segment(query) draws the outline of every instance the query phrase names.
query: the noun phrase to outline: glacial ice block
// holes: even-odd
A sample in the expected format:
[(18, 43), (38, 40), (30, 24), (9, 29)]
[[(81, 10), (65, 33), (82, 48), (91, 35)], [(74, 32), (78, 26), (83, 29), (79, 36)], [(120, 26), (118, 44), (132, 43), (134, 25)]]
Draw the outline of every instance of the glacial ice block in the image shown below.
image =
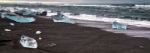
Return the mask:
[(115, 29), (122, 30), (126, 30), (127, 29), (127, 25), (116, 22), (113, 22), (112, 24), (112, 28)]
[(28, 48), (37, 48), (38, 46), (37, 41), (33, 38), (23, 35), (22, 35), (20, 39), (20, 43), (23, 47)]
[(53, 21), (56, 22), (61, 22), (74, 24), (76, 23), (71, 19), (66, 16), (61, 16), (63, 17), (57, 16), (53, 18)]
[(5, 17), (3, 18), (9, 19), (16, 22), (23, 23), (28, 23), (36, 21), (35, 20), (35, 18), (31, 17), (25, 17), (17, 15), (9, 14), (2, 14), (1, 16)]
[(21, 9), (23, 10), (19, 10), (14, 13), (16, 13), (20, 15), (27, 16), (31, 16), (29, 17), (33, 16), (36, 16), (37, 14), (37, 12), (34, 12), (28, 9)]

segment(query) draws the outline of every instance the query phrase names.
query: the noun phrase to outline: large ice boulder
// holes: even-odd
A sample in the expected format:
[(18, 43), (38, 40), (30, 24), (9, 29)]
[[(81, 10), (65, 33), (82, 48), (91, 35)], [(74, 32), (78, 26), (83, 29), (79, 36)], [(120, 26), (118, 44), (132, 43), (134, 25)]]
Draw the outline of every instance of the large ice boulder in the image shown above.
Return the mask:
[(6, 13), (2, 13), (1, 16), (3, 18), (9, 19), (16, 22), (23, 23), (28, 23), (36, 21), (35, 20), (35, 18), (31, 17), (25, 17), (14, 14)]

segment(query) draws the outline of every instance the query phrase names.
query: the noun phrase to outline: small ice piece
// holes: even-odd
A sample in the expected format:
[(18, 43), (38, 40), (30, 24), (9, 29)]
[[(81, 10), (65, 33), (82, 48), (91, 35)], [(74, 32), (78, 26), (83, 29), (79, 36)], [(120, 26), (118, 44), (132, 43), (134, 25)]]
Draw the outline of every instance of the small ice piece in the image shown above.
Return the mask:
[(12, 26), (16, 25), (14, 23), (10, 23), (11, 27)]
[(119, 23), (115, 21), (112, 23), (112, 28), (115, 29), (122, 30), (126, 30), (127, 29), (127, 25)]
[(50, 47), (56, 46), (56, 44), (54, 43), (48, 44)]
[(7, 13), (0, 13), (0, 16), (1, 18), (5, 18), (5, 14)]
[(36, 31), (36, 34), (41, 34), (43, 32), (39, 31)]
[(144, 46), (139, 46), (140, 48), (144, 48)]
[(24, 35), (22, 35), (20, 41), (21, 45), (26, 48), (37, 48), (38, 47), (37, 42), (35, 39)]
[(42, 40), (41, 36), (40, 38), (39, 36), (39, 40)]
[(4, 31), (11, 31), (11, 29), (4, 29)]

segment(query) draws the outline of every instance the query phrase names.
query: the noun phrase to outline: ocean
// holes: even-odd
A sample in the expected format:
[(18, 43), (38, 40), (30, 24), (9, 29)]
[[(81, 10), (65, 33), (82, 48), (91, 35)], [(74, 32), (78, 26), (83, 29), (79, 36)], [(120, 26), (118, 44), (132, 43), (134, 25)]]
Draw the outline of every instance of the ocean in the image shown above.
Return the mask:
[[(114, 5), (74, 5), (76, 4), (71, 5), (67, 4), (61, 5), (51, 5), (35, 4), (1, 4), (1, 9), (7, 9), (13, 11), (15, 7), (16, 8), (20, 9), (24, 8), (26, 8), (30, 9), (34, 11), (46, 11), (44, 10), (48, 11), (48, 16), (55, 15), (56, 10), (57, 11), (61, 11), (67, 16), (70, 18), (75, 19), (85, 20), (96, 21), (110, 22), (111, 24), (113, 21), (117, 21), (128, 25), (133, 25), (143, 27), (150, 27), (149, 22), (150, 24), (150, 5), (138, 5), (130, 6), (122, 5), (124, 6), (116, 5), (118, 6)], [(78, 16), (74, 16), (69, 14), (79, 14)]]
[(121, 6), (123, 5), (77, 5), (73, 4), (71, 5), (67, 4), (61, 5), (51, 5), (35, 4), (1, 4), (1, 6), (10, 7), (15, 7), (30, 8), (43, 8), (48, 10), (59, 11), (74, 13), (82, 13), (80, 14), (84, 13), (89, 14), (93, 14), (99, 16), (113, 17), (117, 18), (116, 17), (127, 19), (132, 19), (139, 20), (137, 19), (144, 20), (150, 20), (150, 5), (137, 5), (131, 6), (125, 5)]

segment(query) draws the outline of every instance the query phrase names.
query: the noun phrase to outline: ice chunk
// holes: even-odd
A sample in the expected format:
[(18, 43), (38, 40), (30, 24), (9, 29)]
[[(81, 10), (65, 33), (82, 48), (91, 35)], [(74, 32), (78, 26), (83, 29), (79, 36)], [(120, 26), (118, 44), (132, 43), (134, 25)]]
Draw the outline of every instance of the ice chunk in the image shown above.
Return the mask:
[(42, 40), (42, 37), (39, 37), (39, 40)]
[(30, 10), (27, 8), (28, 9), (24, 9), (16, 11), (15, 13), (25, 16), (29, 16), (33, 17), (36, 16), (37, 12), (34, 12)]
[(115, 21), (114, 21), (112, 25), (112, 28), (115, 29), (122, 30), (126, 30), (127, 29), (127, 25), (119, 23)]
[(144, 46), (139, 46), (140, 48), (144, 48)]
[(59, 11), (58, 10), (57, 15), (54, 16), (53, 19), (54, 22), (61, 22), (68, 23), (75, 24), (75, 22), (69, 18), (67, 16), (63, 15), (61, 11)]
[(54, 43), (48, 44), (50, 47), (56, 46), (56, 44)]
[(4, 31), (11, 31), (11, 29), (4, 29)]
[(1, 12), (0, 15), (1, 18), (5, 18), (5, 14), (7, 14), (5, 12)]
[(3, 18), (5, 18), (16, 22), (23, 23), (28, 23), (36, 21), (35, 20), (35, 18), (33, 17), (26, 17), (20, 16), (16, 14), (12, 13), (5, 12), (1, 13), (0, 12), (0, 17)]
[(36, 31), (36, 34), (41, 34), (43, 32), (39, 31)]
[(12, 23), (8, 23), (12, 26), (16, 25), (13, 23)]
[(75, 24), (75, 22), (69, 18), (63, 15), (64, 16), (58, 17), (60, 16), (57, 16), (54, 18), (53, 19), (54, 22), (61, 22), (68, 23)]
[(15, 15), (5, 15), (6, 18), (20, 23), (28, 23), (36, 21), (35, 20), (35, 18), (31, 17), (26, 17)]
[(23, 47), (30, 48), (37, 48), (38, 46), (37, 41), (33, 38), (23, 35), (22, 34), (20, 41), (20, 42)]

